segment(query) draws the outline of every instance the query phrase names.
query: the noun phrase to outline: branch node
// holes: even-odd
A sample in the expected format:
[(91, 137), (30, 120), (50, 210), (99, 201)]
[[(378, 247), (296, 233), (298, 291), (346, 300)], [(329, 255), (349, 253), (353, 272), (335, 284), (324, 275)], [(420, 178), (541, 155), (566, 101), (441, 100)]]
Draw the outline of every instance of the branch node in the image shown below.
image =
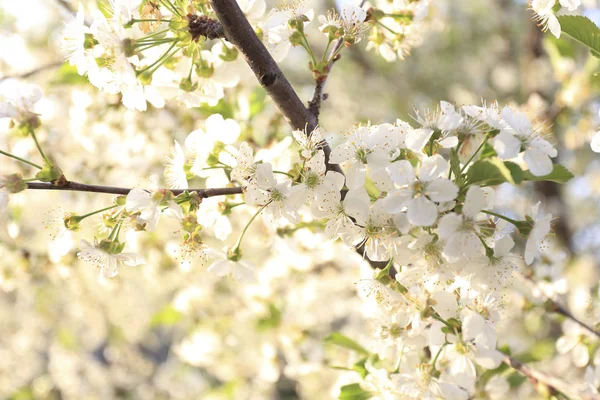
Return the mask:
[(225, 38), (225, 33), (222, 24), (218, 21), (209, 18), (203, 15), (187, 14), (188, 22), (188, 28), (189, 32), (192, 36), (192, 40), (196, 42), (198, 41), (200, 36), (204, 36), (208, 39)]

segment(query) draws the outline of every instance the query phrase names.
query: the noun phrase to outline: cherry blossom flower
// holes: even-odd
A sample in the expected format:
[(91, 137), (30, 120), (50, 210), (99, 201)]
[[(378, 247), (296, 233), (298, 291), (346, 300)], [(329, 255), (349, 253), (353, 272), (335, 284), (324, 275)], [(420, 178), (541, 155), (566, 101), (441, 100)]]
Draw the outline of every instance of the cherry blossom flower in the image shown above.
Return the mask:
[(536, 176), (543, 176), (551, 173), (553, 168), (551, 158), (557, 156), (557, 150), (536, 131), (527, 117), (522, 113), (514, 110), (507, 106), (502, 111), (502, 117), (509, 127), (504, 129), (495, 137), (493, 145), (500, 158), (505, 159), (515, 158), (520, 152), (522, 147), (525, 149), (524, 159), (531, 171)]
[(402, 160), (394, 163), (386, 168), (398, 189), (390, 193), (386, 198), (384, 203), (388, 212), (397, 213), (402, 211), (406, 206), (409, 223), (419, 226), (429, 226), (434, 224), (437, 219), (438, 213), (436, 202), (446, 202), (454, 200), (458, 193), (458, 189), (452, 181), (441, 176), (448, 172), (449, 164), (440, 154), (424, 159), (417, 174), (408, 160)]
[(38, 116), (34, 111), (35, 105), (42, 97), (42, 90), (38, 85), (32, 84), (25, 84), (10, 78), (0, 84), (0, 118), (10, 118), (22, 124), (29, 123)]
[(126, 200), (126, 210), (133, 213), (140, 212), (139, 219), (146, 224), (146, 228), (149, 232), (155, 230), (160, 216), (163, 213), (169, 217), (181, 220), (183, 216), (181, 208), (176, 202), (172, 200), (172, 193), (164, 190), (159, 190), (152, 193), (143, 189), (133, 189), (128, 194)]
[(238, 281), (245, 283), (251, 283), (256, 282), (255, 271), (255, 267), (251, 264), (242, 259), (234, 260), (228, 258), (226, 254), (209, 248), (207, 251), (207, 256), (217, 258), (208, 268), (207, 270), (219, 276), (233, 276)]
[(118, 274), (118, 270), (122, 265), (131, 266), (136, 266), (146, 263), (143, 257), (134, 253), (113, 252), (114, 250), (112, 244), (115, 242), (102, 241), (93, 245), (84, 240), (81, 240), (80, 247), (83, 249), (77, 253), (78, 258), (84, 261), (91, 263), (99, 268), (101, 278), (112, 278)]

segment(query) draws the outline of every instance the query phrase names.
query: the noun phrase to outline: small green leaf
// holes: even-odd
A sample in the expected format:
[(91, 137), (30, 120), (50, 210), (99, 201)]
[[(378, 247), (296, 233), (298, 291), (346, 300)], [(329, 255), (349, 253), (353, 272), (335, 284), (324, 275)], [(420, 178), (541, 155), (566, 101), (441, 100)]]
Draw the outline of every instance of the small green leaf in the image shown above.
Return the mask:
[(63, 63), (60, 67), (56, 72), (50, 84), (56, 85), (67, 84), (65, 85), (87, 84), (88, 80), (86, 76), (82, 76), (78, 74), (76, 67), (71, 65), (68, 63)]
[(155, 314), (152, 318), (150, 323), (152, 327), (161, 326), (172, 326), (179, 322), (183, 316), (183, 314), (175, 309), (172, 305), (167, 305)]
[(325, 338), (324, 341), (327, 344), (332, 344), (352, 350), (356, 351), (360, 353), (368, 355), (370, 353), (366, 349), (353, 340), (349, 338), (338, 332), (334, 332)]
[(35, 178), (43, 182), (56, 182), (60, 180), (63, 174), (60, 168), (54, 165), (45, 164), (43, 168), (36, 173)]
[(266, 317), (260, 318), (257, 322), (257, 329), (264, 330), (277, 327), (281, 322), (281, 312), (274, 304), (269, 304), (269, 313)]
[(341, 392), (339, 398), (341, 400), (365, 400), (369, 399), (374, 396), (370, 392), (366, 391), (357, 383), (353, 384), (347, 385), (341, 387)]
[(587, 17), (575, 15), (566, 15), (557, 17), (561, 26), (561, 31), (572, 39), (589, 48), (593, 56), (600, 58), (600, 29)]
[(513, 162), (507, 161), (505, 163), (504, 161), (504, 166), (509, 170), (513, 180), (514, 184), (520, 184), (524, 179), (524, 172), (519, 165)]
[(353, 370), (359, 373), (362, 379), (365, 379), (368, 374), (368, 370), (367, 370), (365, 365), (368, 359), (369, 358), (365, 357), (353, 365)]
[(506, 167), (502, 171), (496, 163), (489, 160), (482, 160), (474, 163), (467, 172), (467, 180), (469, 184), (475, 184), (483, 187), (486, 186), (495, 186), (507, 182), (510, 177), (510, 172)]
[(555, 164), (551, 173), (547, 175), (543, 176), (536, 176), (532, 174), (529, 170), (523, 171), (523, 180), (528, 181), (550, 181), (558, 183), (565, 183), (574, 177), (573, 173), (571, 172), (564, 166), (559, 164)]

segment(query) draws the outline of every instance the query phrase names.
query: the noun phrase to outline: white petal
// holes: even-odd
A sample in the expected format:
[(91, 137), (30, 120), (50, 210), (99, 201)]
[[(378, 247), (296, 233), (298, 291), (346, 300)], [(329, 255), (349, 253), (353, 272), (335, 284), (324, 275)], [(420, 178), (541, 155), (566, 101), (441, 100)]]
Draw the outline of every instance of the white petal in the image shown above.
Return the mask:
[(229, 260), (225, 259), (226, 260), (218, 260), (214, 262), (208, 267), (207, 271), (214, 273), (219, 276), (225, 276), (231, 273), (232, 273), (233, 268), (235, 263)]
[(524, 155), (524, 159), (528, 166), (532, 174), (536, 176), (543, 176), (547, 175), (551, 173), (553, 169), (553, 165), (551, 160), (548, 155), (537, 150), (531, 149), (527, 149)]
[(410, 222), (415, 225), (420, 226), (429, 226), (434, 224), (437, 218), (437, 206), (431, 201), (424, 196), (420, 196), (409, 201), (407, 205), (408, 209), (407, 215)]
[(432, 200), (436, 202), (445, 202), (454, 200), (458, 194), (458, 188), (451, 180), (444, 178), (439, 178), (434, 181), (427, 184), (426, 187), (426, 193), (428, 197)]
[(486, 203), (486, 199), (484, 191), (478, 186), (472, 186), (468, 189), (462, 211), (462, 214), (472, 219), (485, 207)]

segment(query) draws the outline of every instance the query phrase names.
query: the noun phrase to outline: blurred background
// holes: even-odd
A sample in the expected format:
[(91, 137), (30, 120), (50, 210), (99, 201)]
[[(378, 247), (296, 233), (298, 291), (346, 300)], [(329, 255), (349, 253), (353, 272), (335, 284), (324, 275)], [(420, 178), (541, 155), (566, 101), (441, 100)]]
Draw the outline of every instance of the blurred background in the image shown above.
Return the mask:
[[(60, 231), (63, 212), (83, 213), (111, 205), (111, 195), (29, 191), (12, 196), (8, 213), (0, 217), (0, 399), (331, 399), (347, 377), (330, 365), (344, 365), (352, 356), (322, 343), (330, 332), (341, 331), (358, 340), (368, 340), (368, 323), (354, 284), (362, 277), (370, 276), (369, 266), (340, 243), (331, 243), (314, 227), (267, 234), (271, 228), (261, 223), (251, 226), (246, 252), (259, 268), (259, 284), (246, 286), (208, 274), (204, 261), (183, 262), (175, 256), (178, 245), (174, 224), (152, 234), (128, 234), (128, 247), (145, 255), (148, 264), (125, 271), (108, 284), (98, 284), (96, 270), (75, 257), (79, 238), (91, 241), (95, 226), (85, 227), (77, 235)], [(500, 0), (432, 0), (428, 25), (420, 44), (407, 59), (390, 63), (361, 43), (343, 52), (327, 84), (328, 99), (322, 104), (321, 125), (335, 136), (360, 121), (385, 122), (412, 121), (416, 109), (435, 108), (442, 99), (459, 105), (497, 102), (518, 106), (546, 129), (559, 151), (559, 160), (577, 176), (565, 186), (545, 183), (498, 188), (497, 208), (521, 218), (539, 199), (554, 216), (554, 234), (547, 245), (544, 258), (528, 272), (545, 292), (556, 296), (578, 317), (592, 324), (600, 321), (599, 277), (600, 241), (600, 157), (590, 150), (589, 140), (600, 127), (600, 61), (572, 41), (541, 33), (524, 1)], [(78, 4), (64, 0), (0, 0), (0, 79), (15, 77), (42, 85), (45, 97), (39, 104), (43, 127), (40, 138), (68, 176), (83, 182), (123, 186), (145, 186), (151, 174), (163, 175), (162, 161), (174, 138), (182, 143), (207, 115), (217, 112), (239, 121), (246, 135), (276, 154), (270, 140), (291, 135), (289, 128), (248, 71), (243, 85), (230, 91), (218, 106), (187, 110), (172, 104), (140, 114), (123, 108), (118, 98), (99, 92), (66, 64), (56, 45), (59, 31)], [(535, 291), (516, 280), (506, 292), (507, 312), (503, 320), (499, 345), (527, 360), (568, 380), (582, 380), (586, 369), (574, 366), (567, 355), (556, 352), (555, 340), (568, 333), (560, 316), (549, 314)], [(281, 67), (304, 100), (312, 98), (313, 84), (305, 53), (295, 48)], [(22, 156), (36, 156), (32, 142), (12, 134), (7, 120), (0, 121), (0, 147)], [(514, 398), (538, 398), (532, 385), (516, 373), (505, 372)], [(230, 219), (235, 231), (249, 219), (253, 212), (239, 207)], [(5, 158), (0, 158), (1, 173), (32, 172)], [(586, 14), (600, 24), (598, 3), (584, 0)], [(315, 22), (308, 39), (321, 51), (325, 44)], [(338, 4), (333, 1), (312, 1), (317, 15)], [(590, 340), (585, 342), (593, 359), (597, 344)], [(482, 388), (481, 398), (490, 398)]]

